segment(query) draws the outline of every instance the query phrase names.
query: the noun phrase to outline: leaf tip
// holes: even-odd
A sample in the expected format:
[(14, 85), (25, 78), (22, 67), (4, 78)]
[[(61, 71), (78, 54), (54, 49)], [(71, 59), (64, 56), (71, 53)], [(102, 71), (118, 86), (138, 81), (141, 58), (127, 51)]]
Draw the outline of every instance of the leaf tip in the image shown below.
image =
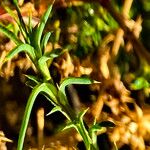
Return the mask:
[(102, 82), (94, 80), (93, 83), (96, 84), (100, 84)]

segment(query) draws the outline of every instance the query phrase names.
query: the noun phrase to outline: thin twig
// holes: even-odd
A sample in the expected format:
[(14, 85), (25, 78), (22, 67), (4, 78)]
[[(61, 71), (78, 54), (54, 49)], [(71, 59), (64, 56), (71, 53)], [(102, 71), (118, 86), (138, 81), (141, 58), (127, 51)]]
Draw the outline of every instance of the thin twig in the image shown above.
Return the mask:
[[(124, 32), (120, 27), (117, 32), (116, 36), (112, 49), (112, 56), (116, 56), (118, 53), (121, 43), (123, 38)], [(128, 14), (132, 5), (133, 0), (125, 0), (123, 5), (122, 14), (125, 18), (128, 18)]]
[(108, 11), (118, 23), (123, 30), (127, 39), (131, 41), (132, 44), (134, 49), (138, 56), (142, 55), (141, 56), (150, 64), (150, 54), (146, 49), (142, 43), (136, 38), (135, 34), (131, 31), (127, 25), (127, 21), (125, 20), (128, 20), (121, 15), (123, 14), (119, 14), (114, 8), (111, 4), (112, 3), (108, 3), (106, 7), (105, 7)]

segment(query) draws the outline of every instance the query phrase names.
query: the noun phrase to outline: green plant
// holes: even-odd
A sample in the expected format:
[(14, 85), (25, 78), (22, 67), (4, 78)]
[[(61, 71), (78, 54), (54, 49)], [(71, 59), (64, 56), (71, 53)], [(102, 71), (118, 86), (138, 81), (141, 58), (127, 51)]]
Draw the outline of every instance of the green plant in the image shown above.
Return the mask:
[[(88, 109), (82, 111), (78, 114), (76, 114), (69, 104), (66, 94), (65, 89), (67, 85), (74, 84), (86, 84), (99, 83), (86, 77), (78, 77), (80, 78), (70, 77), (66, 78), (60, 83), (54, 83), (53, 79), (50, 73), (49, 68), (54, 58), (62, 54), (64, 51), (60, 49), (54, 49), (50, 52), (45, 52), (45, 48), (50, 36), (51, 36), (51, 32), (46, 33), (43, 37), (43, 31), (52, 9), (52, 5), (50, 5), (37, 26), (32, 27), (31, 22), (31, 17), (29, 17), (29, 23), (30, 24), (26, 25), (21, 15), (20, 8), (19, 8), (17, 0), (14, 0), (14, 2), (17, 12), (18, 17), (14, 17), (17, 23), (23, 38), (22, 42), (14, 33), (10, 31), (4, 26), (0, 24), (0, 31), (16, 43), (16, 48), (12, 49), (6, 57), (5, 60), (6, 61), (13, 58), (17, 54), (21, 52), (25, 52), (34, 65), (37, 71), (37, 76), (27, 75), (26, 76), (28, 79), (27, 85), (31, 87), (32, 91), (30, 95), (26, 106), (24, 115), (19, 135), (18, 145), (17, 150), (22, 150), (25, 136), (32, 108), (37, 96), (42, 93), (55, 107), (50, 111), (49, 115), (57, 111), (59, 111), (67, 117), (68, 123), (64, 129), (75, 128), (82, 137), (85, 144), (86, 150), (94, 150), (98, 149), (97, 142), (97, 131), (103, 127), (110, 126), (110, 122), (96, 124), (98, 123), (94, 122), (92, 126), (87, 129), (84, 122), (83, 118)], [(115, 125), (112, 122), (111, 126)], [(8, 10), (11, 14), (13, 13), (9, 10)], [(11, 15), (14, 16), (16, 15)]]

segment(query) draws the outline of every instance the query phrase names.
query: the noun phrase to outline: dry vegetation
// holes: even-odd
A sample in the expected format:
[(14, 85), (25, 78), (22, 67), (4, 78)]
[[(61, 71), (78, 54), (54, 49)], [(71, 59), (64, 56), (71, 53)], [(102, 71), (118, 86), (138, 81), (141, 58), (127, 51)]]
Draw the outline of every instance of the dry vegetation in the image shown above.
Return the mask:
[[(146, 98), (149, 99), (146, 95), (144, 90), (135, 91), (130, 89), (130, 85), (136, 78), (133, 72), (126, 72), (123, 77), (120, 72), (119, 65), (115, 63), (119, 56), (119, 50), (122, 48), (127, 55), (133, 55), (135, 66), (139, 63), (149, 65), (150, 59), (150, 55), (139, 39), (142, 28), (142, 18), (140, 13), (134, 20), (130, 18), (129, 14), (133, 1), (131, 0), (125, 0), (121, 7), (121, 12), (114, 11), (112, 7), (106, 7), (106, 9), (114, 18), (118, 23), (120, 27), (106, 34), (97, 48), (97, 50), (94, 54), (90, 54), (82, 59), (68, 52), (54, 61), (53, 66), (60, 78), (71, 76), (76, 76), (87, 75), (96, 80), (101, 82), (101, 84), (91, 85), (89, 90), (94, 94), (90, 97), (91, 101), (82, 100), (79, 93), (77, 87), (71, 86), (68, 91), (72, 97), (71, 99), (75, 110), (78, 111), (83, 108), (89, 107), (90, 108), (85, 118), (89, 124), (96, 118), (97, 122), (108, 120), (113, 121), (116, 125), (116, 127), (107, 130), (106, 132), (109, 137), (109, 143), (115, 142), (119, 149), (125, 145), (127, 145), (133, 150), (150, 150), (150, 105), (145, 102)], [(18, 93), (11, 93), (17, 90), (13, 90), (14, 86), (12, 84), (19, 82), (18, 86), (23, 84), (25, 80), (24, 76), (19, 73), (15, 73), (17, 67), (20, 72), (26, 73), (28, 71), (34, 70), (34, 66), (32, 66), (30, 61), (23, 54), (17, 56), (6, 64), (2, 66), (2, 62), (8, 51), (14, 47), (14, 43), (2, 35), (0, 35), (1, 40), (0, 43), (0, 58), (1, 77), (0, 81), (1, 87), (0, 91), (2, 96), (0, 101), (1, 105), (2, 113), (0, 120), (0, 124), (6, 122), (12, 125), (6, 125), (7, 129), (4, 128), (4, 125), (0, 125), (0, 130), (4, 130), (6, 135), (10, 136), (8, 128), (12, 127), (13, 132), (18, 130), (18, 122), (20, 125), (21, 116), (18, 114), (23, 113), (24, 106), (22, 104), (20, 109), (15, 112), (18, 108), (20, 104), (12, 95)], [(56, 135), (46, 136), (44, 134), (44, 113), (46, 113), (43, 107), (36, 110), (37, 116), (37, 137), (33, 135), (34, 126), (30, 123), (27, 133), (28, 141), (30, 141), (30, 147), (37, 147), (30, 150), (35, 150), (39, 146), (43, 150), (49, 150), (54, 149), (67, 150), (75, 149), (78, 140), (81, 140), (76, 133), (72, 130), (65, 133), (57, 133)], [(33, 21), (36, 24), (40, 15), (44, 12), (49, 1), (48, 0), (42, 1), (32, 0), (32, 3), (23, 3), (20, 1), (21, 8), (24, 19), (28, 14), (29, 9), (34, 16)], [(54, 8), (58, 9), (65, 6), (66, 8), (74, 5), (79, 6), (84, 5), (84, 1), (80, 2), (72, 1), (66, 2), (62, 1), (56, 1)], [(78, 24), (67, 28), (68, 37), (73, 38), (74, 43), (75, 33), (78, 32)], [(10, 20), (15, 27), (15, 24), (8, 14), (5, 13), (0, 15), (0, 19), (7, 24)], [(62, 47), (60, 42), (52, 44), (50, 42), (46, 50), (50, 50), (52, 46)], [(52, 130), (56, 126), (46, 120), (45, 125)], [(4, 134), (0, 136), (0, 145), (5, 142), (11, 142), (6, 138), (1, 140), (1, 136), (5, 137)], [(10, 112), (14, 120), (8, 121)], [(52, 24), (48, 24), (47, 28), (54, 28)], [(150, 92), (149, 86), (146, 90), (148, 96)], [(7, 147), (12, 147), (13, 143), (9, 143)], [(4, 150), (7, 148), (0, 146), (0, 150)], [(11, 101), (10, 97), (14, 99), (15, 103)], [(16, 99), (19, 99), (23, 96), (20, 96)], [(3, 120), (5, 113), (5, 121)], [(35, 138), (38, 143), (36, 145)], [(20, 87), (15, 87), (19, 90)], [(17, 124), (17, 129), (14, 128)], [(15, 79), (19, 77), (18, 81)], [(136, 94), (135, 97), (132, 92)], [(16, 78), (12, 77), (17, 75)], [(85, 93), (86, 91), (80, 91)], [(6, 112), (3, 114), (2, 111)], [(12, 5), (8, 3), (8, 5)], [(62, 33), (63, 29), (61, 29)], [(13, 138), (12, 134), (11, 138)]]

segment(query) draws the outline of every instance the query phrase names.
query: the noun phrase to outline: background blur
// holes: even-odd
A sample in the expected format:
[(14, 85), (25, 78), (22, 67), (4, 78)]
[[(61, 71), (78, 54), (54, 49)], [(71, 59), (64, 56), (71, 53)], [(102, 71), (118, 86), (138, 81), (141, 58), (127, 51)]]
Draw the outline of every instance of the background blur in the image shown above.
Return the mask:
[[(96, 80), (101, 82), (101, 84), (88, 86), (76, 86), (72, 85), (68, 87), (67, 91), (70, 102), (77, 113), (83, 108), (90, 108), (85, 120), (90, 124), (94, 117), (98, 122), (109, 120), (115, 123), (116, 127), (109, 129), (104, 133), (99, 134), (98, 138), (98, 142), (102, 150), (108, 150), (112, 149), (115, 141), (119, 150), (150, 150), (150, 0), (113, 0), (110, 2), (112, 6), (110, 9), (106, 4), (106, 10), (98, 1), (90, 2), (83, 0), (55, 0), (53, 10), (46, 27), (45, 32), (49, 31), (53, 31), (48, 45), (45, 50), (49, 51), (54, 47), (59, 47), (69, 50), (61, 56), (54, 60), (52, 67), (50, 69), (53, 77), (57, 83), (65, 77), (87, 75)], [(31, 89), (25, 85), (26, 79), (24, 74), (35, 74), (34, 68), (26, 57), (24, 53), (20, 54), (3, 66), (2, 61), (8, 52), (15, 46), (13, 42), (0, 33), (0, 87), (0, 130), (4, 132), (6, 137), (14, 141), (6, 144), (8, 150), (15, 150), (22, 118), (27, 100), (29, 96)], [(65, 121), (64, 117), (58, 113), (46, 117), (46, 115), (52, 108), (51, 104), (46, 101), (44, 97), (39, 96), (34, 106), (27, 133), (25, 144), (27, 149), (39, 148), (41, 150), (44, 144), (46, 149), (74, 149), (80, 140), (76, 132), (71, 130), (64, 133), (59, 132)], [(33, 25), (36, 25), (49, 4), (52, 3), (52, 0), (19, 0), (19, 3), (24, 21), (28, 19), (28, 16), (32, 14), (32, 19)], [(15, 11), (11, 0), (0, 0), (0, 23), (5, 25), (9, 29), (19, 35), (19, 30), (15, 22), (5, 10), (4, 7), (8, 7)], [(1, 136), (0, 138), (0, 146), (1, 144)], [(2, 147), (0, 150), (4, 150)]]

